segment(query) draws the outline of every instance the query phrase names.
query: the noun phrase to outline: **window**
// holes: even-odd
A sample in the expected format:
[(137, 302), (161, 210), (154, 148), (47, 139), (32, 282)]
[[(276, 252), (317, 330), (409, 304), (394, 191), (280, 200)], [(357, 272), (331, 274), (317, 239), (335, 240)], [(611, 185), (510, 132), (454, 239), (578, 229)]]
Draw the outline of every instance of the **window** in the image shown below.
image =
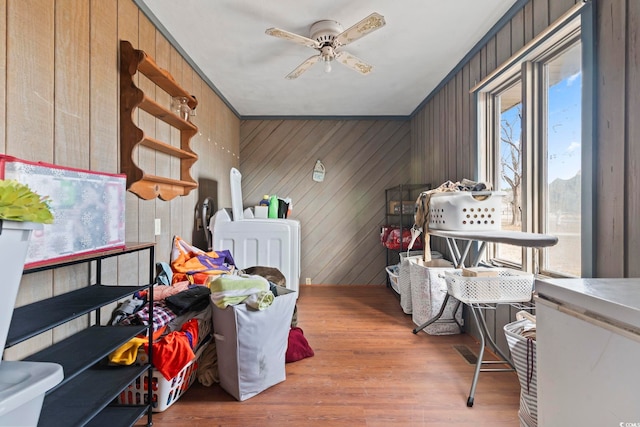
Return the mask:
[(544, 64), (543, 67), (545, 118), (547, 124), (544, 128), (546, 141), (545, 172), (542, 179), (545, 197), (543, 215), (545, 222), (542, 230), (559, 237), (558, 245), (548, 249), (544, 258), (543, 270), (558, 273), (563, 273), (575, 276), (581, 276), (581, 253), (575, 249), (581, 247), (581, 91), (582, 87), (581, 56), (581, 47), (579, 43), (571, 46), (555, 58)]
[(582, 165), (590, 161), (590, 153), (583, 150), (583, 55), (580, 14), (576, 13), (553, 25), (541, 38), (524, 48), (513, 58), (489, 76), (474, 89), (478, 95), (479, 129), (480, 179), (493, 183), (494, 189), (503, 192), (502, 229), (546, 233), (559, 237), (557, 246), (537, 251), (501, 244), (489, 248), (489, 255), (496, 263), (555, 276), (580, 276), (582, 272), (582, 239), (584, 203), (582, 199), (585, 189)]
[[(522, 226), (522, 199), (521, 195), (522, 179), (522, 142), (521, 138), (522, 122), (522, 82), (518, 79), (514, 82), (510, 82), (505, 89), (497, 91), (493, 96), (494, 138), (493, 157), (492, 168), (494, 172), (490, 180), (495, 183), (495, 188), (506, 193), (502, 200), (502, 222), (501, 226), (503, 230), (520, 230)], [(504, 244), (495, 246), (494, 256), (510, 264), (522, 265), (522, 251), (520, 247)]]

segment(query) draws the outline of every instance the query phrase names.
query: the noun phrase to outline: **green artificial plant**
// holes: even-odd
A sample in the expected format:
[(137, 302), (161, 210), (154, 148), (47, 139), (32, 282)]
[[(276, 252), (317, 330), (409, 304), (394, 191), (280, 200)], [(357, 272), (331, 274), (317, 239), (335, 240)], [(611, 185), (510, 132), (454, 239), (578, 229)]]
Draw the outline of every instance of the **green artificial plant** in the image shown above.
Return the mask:
[(13, 180), (0, 180), (0, 220), (6, 220), (24, 222), (24, 221), (49, 224), (53, 222), (53, 215), (50, 208), (48, 197), (42, 197), (33, 191), (26, 185)]

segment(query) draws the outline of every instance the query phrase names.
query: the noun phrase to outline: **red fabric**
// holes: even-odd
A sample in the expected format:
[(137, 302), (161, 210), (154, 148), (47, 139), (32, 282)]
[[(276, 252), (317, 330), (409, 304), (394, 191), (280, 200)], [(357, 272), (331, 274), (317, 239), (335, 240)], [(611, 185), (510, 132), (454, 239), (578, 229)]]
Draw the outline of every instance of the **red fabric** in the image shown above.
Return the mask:
[[(197, 319), (192, 319), (184, 323), (180, 331), (175, 331), (166, 335), (159, 340), (153, 343), (153, 354), (152, 359), (154, 367), (168, 380), (174, 378), (195, 356), (193, 349), (197, 344), (198, 340), (198, 323)], [(144, 349), (148, 349), (148, 344), (146, 344)], [(193, 338), (190, 341), (188, 334)]]
[[(399, 228), (395, 228), (390, 231), (384, 244), (388, 249), (397, 250), (407, 250), (412, 238), (410, 228), (402, 228), (402, 234)], [(418, 238), (414, 243), (412, 249), (416, 250), (423, 249), (422, 239)]]
[(290, 330), (288, 340), (288, 345), (285, 357), (285, 362), (288, 363), (297, 361), (305, 358), (314, 356), (314, 352), (305, 337), (301, 328), (297, 327), (292, 327)]

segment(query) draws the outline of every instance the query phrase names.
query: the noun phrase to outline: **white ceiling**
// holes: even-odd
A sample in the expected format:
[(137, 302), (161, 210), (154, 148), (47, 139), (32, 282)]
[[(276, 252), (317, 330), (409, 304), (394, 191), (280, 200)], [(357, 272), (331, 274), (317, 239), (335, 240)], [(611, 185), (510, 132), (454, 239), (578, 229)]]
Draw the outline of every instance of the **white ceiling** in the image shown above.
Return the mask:
[[(231, 107), (243, 118), (271, 116), (409, 116), (431, 92), (510, 8), (516, 0), (208, 0), (135, 0), (152, 21), (165, 30), (178, 46), (202, 72)], [(324, 19), (339, 21), (345, 30), (373, 12), (378, 12), (386, 18), (385, 26), (342, 48), (375, 67), (369, 75), (362, 75), (336, 62), (329, 73), (325, 73), (320, 62), (294, 81), (283, 78), (317, 51), (308, 47), (266, 35), (265, 30), (273, 26), (308, 38), (310, 25)]]

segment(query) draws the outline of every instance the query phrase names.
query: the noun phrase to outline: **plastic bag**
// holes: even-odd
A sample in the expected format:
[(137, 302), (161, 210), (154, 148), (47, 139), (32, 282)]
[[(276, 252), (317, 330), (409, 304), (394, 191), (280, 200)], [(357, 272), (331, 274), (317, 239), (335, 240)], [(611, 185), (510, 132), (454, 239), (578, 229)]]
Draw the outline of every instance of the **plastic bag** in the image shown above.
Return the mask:
[[(408, 250), (409, 245), (412, 239), (411, 230), (410, 228), (403, 228), (402, 231), (398, 228), (394, 227), (388, 234), (384, 244), (388, 249), (397, 250)], [(422, 241), (421, 239), (417, 239), (414, 243), (413, 248), (417, 250), (423, 248)]]

